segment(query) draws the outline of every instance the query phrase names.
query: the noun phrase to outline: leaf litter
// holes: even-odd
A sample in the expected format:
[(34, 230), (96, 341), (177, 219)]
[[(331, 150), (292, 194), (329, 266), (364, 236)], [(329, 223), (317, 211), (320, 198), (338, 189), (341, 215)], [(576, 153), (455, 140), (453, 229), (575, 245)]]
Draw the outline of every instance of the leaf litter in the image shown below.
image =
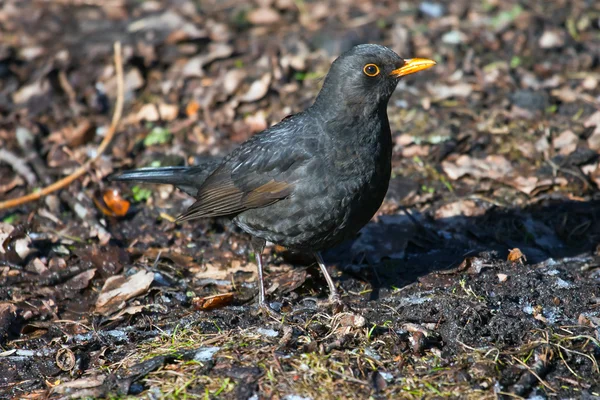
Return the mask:
[[(504, 2), (320, 2), (279, 0), (208, 2), (44, 2), (8, 0), (0, 8), (0, 200), (14, 199), (65, 177), (96, 154), (107, 131), (119, 84), (112, 60), (112, 43), (123, 42), (125, 108), (121, 124), (105, 154), (77, 182), (38, 201), (0, 211), (0, 364), (0, 395), (8, 397), (112, 397), (325, 398), (355, 397), (392, 398), (592, 397), (598, 395), (600, 220), (600, 148), (598, 10), (592, 3)], [(356, 239), (324, 254), (349, 310), (333, 315), (317, 306), (325, 285), (317, 268), (300, 255), (269, 247), (267, 282), (269, 297), (286, 315), (285, 324), (263, 320), (254, 312), (256, 271), (246, 238), (226, 220), (205, 220), (176, 226), (173, 219), (192, 202), (186, 195), (167, 187), (109, 185), (104, 177), (120, 168), (193, 164), (207, 157), (220, 157), (253, 134), (306, 107), (317, 92), (331, 60), (349, 46), (366, 42), (383, 43), (407, 56), (436, 58), (437, 68), (399, 85), (388, 110), (394, 140), (393, 175), (385, 205)]]

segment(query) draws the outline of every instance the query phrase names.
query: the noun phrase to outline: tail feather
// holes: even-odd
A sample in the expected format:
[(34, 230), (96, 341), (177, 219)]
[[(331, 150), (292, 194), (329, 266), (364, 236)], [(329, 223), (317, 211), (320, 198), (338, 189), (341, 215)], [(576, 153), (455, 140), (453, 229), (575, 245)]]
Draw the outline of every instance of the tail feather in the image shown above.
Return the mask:
[(189, 170), (195, 167), (161, 167), (159, 168), (144, 168), (119, 172), (108, 177), (109, 181), (129, 181), (155, 183), (169, 183), (179, 181)]
[(144, 168), (119, 172), (108, 177), (108, 181), (124, 181), (159, 184), (171, 184), (179, 188), (192, 196), (196, 196), (198, 189), (215, 168), (215, 166), (209, 165), (202, 165), (190, 167), (174, 167)]

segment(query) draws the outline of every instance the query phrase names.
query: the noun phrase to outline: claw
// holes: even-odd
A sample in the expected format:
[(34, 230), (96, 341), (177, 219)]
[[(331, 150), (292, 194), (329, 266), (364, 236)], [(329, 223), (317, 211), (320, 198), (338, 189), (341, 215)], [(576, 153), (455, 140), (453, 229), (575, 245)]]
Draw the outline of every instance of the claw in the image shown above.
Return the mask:
[(341, 299), (339, 295), (337, 293), (329, 296), (328, 300), (325, 301), (320, 304), (321, 307), (330, 308), (331, 308), (333, 314), (337, 314), (345, 310), (347, 307)]
[(273, 319), (281, 322), (282, 316), (280, 313), (276, 311), (272, 308), (265, 302), (258, 305), (259, 314), (260, 313)]

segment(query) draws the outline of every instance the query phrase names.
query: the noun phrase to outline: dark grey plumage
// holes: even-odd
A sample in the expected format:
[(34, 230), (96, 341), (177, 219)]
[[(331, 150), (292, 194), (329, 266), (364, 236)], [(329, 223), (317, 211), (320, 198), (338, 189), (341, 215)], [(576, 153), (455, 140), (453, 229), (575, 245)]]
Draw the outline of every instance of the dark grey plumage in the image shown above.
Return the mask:
[(122, 172), (112, 175), (108, 180), (139, 182), (161, 184), (171, 184), (192, 196), (196, 196), (199, 187), (198, 182), (204, 182), (219, 165), (221, 161), (205, 162), (202, 165), (189, 167), (180, 166), (170, 167), (144, 168)]
[[(183, 221), (204, 217), (230, 216), (237, 225), (253, 236), (259, 266), (260, 304), (264, 305), (261, 252), (267, 240), (289, 248), (317, 253), (350, 237), (366, 224), (380, 206), (387, 190), (391, 172), (392, 141), (386, 110), (388, 101), (396, 86), (405, 61), (388, 48), (376, 45), (359, 45), (344, 54), (333, 63), (320, 92), (313, 105), (306, 110), (290, 117), (252, 137), (217, 164), (213, 162), (193, 167), (180, 167), (136, 170), (115, 175), (110, 179), (173, 184), (196, 197), (196, 201), (179, 219)], [(333, 298), (337, 298), (336, 290), (318, 254), (319, 266), (326, 275)], [(368, 65), (376, 65), (377, 76), (369, 76), (368, 72), (375, 71), (373, 67), (367, 70)]]

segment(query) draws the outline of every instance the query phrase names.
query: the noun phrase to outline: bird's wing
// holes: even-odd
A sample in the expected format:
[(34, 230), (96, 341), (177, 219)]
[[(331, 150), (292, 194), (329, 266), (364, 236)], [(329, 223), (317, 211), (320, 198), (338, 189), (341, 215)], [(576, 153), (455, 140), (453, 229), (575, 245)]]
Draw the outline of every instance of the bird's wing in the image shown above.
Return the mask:
[(235, 151), (212, 173), (198, 190), (196, 201), (178, 220), (182, 221), (205, 217), (212, 217), (234, 215), (249, 209), (263, 207), (274, 203), (291, 195), (299, 176), (296, 172), (309, 162), (312, 156), (310, 141), (301, 137), (294, 138), (293, 131), (287, 123), (283, 127), (276, 126), (254, 137)]

